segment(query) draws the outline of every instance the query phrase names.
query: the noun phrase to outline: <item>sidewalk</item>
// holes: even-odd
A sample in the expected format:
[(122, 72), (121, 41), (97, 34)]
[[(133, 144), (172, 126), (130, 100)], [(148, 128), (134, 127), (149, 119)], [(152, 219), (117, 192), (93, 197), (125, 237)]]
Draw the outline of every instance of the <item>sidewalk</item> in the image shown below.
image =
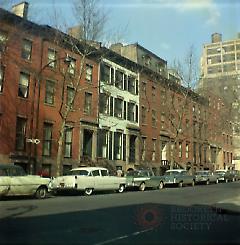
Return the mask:
[(218, 211), (220, 212), (221, 210), (228, 213), (236, 213), (240, 214), (240, 195), (237, 195), (236, 197), (228, 199), (223, 200), (215, 204), (214, 207), (215, 207), (220, 210)]

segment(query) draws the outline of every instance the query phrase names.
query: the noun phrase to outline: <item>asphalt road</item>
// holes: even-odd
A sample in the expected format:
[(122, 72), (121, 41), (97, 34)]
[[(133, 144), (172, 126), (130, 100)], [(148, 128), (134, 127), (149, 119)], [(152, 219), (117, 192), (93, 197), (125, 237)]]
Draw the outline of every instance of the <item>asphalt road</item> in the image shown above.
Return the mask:
[(111, 244), (209, 244), (240, 244), (240, 182), (215, 184), (207, 186), (203, 185), (193, 187), (175, 188), (168, 188), (161, 190), (154, 190), (142, 192), (134, 191), (121, 193), (103, 193), (91, 196), (72, 195), (58, 196), (51, 196), (44, 200), (37, 200), (29, 198), (13, 198), (0, 201), (0, 244), (92, 244), (96, 245)]

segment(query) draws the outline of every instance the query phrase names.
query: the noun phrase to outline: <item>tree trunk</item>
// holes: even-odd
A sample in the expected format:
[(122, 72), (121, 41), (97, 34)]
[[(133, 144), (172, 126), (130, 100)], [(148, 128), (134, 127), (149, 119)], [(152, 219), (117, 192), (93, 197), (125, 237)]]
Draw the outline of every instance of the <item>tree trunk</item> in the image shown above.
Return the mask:
[(65, 125), (65, 120), (63, 120), (62, 123), (61, 128), (59, 133), (58, 146), (57, 156), (56, 169), (56, 176), (60, 176), (62, 173), (62, 166), (63, 150), (64, 137)]

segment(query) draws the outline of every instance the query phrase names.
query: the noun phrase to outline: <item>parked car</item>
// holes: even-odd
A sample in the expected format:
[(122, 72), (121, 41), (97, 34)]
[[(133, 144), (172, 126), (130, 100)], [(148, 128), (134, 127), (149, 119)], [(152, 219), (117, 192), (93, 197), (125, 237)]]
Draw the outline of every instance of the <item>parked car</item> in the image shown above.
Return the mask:
[(36, 198), (41, 199), (45, 198), (47, 194), (48, 189), (50, 180), (50, 178), (43, 178), (39, 176), (35, 175), (27, 175), (23, 169), (22, 167), (16, 165), (8, 164), (0, 164), (0, 195), (1, 197), (6, 196), (11, 196), (30, 195), (34, 195)]
[(162, 189), (164, 186), (164, 181), (163, 176), (155, 176), (154, 172), (151, 170), (132, 170), (134, 171), (129, 171), (126, 175), (127, 186), (125, 186), (129, 189), (131, 188), (135, 188), (141, 191), (143, 191), (147, 188), (156, 189)]
[(207, 170), (203, 170), (199, 171), (196, 171), (195, 176), (196, 177), (195, 180), (196, 183), (206, 183), (204, 184), (209, 185), (211, 183), (217, 183), (219, 182), (218, 178), (219, 180), (219, 175), (216, 174), (211, 171)]
[(195, 176), (188, 173), (186, 170), (182, 169), (173, 169), (171, 170), (167, 170), (164, 175), (164, 185), (179, 185), (177, 186), (182, 187), (185, 185), (190, 185), (194, 186), (195, 184)]
[(233, 181), (237, 181), (240, 180), (240, 171), (238, 170), (230, 170), (230, 172), (233, 176)]
[(67, 191), (82, 191), (86, 195), (91, 195), (95, 191), (107, 191), (114, 190), (119, 192), (123, 192), (126, 186), (126, 178), (124, 177), (110, 176), (108, 169), (101, 167), (80, 167), (72, 169), (68, 175), (61, 176), (57, 177), (51, 181), (50, 187), (52, 191), (56, 192)]
[(224, 170), (224, 169), (222, 170), (216, 170), (215, 172), (219, 177), (219, 182), (226, 182), (226, 183), (230, 181), (235, 181), (235, 177), (234, 173), (229, 170)]

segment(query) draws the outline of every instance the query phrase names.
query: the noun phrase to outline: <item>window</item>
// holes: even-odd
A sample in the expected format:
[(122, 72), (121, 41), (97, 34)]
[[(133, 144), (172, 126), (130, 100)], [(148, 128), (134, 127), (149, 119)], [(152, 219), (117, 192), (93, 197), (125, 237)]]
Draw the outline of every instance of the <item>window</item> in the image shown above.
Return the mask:
[(73, 129), (71, 128), (66, 128), (65, 131), (65, 135), (64, 139), (65, 137), (64, 146), (64, 157), (67, 158), (71, 158), (72, 154), (72, 133)]
[(152, 155), (152, 161), (155, 161), (156, 159), (156, 139), (152, 139), (152, 150), (153, 148)]
[(1, 51), (4, 52), (5, 50), (6, 44), (7, 42), (7, 40), (8, 36), (7, 38), (7, 33), (3, 31), (0, 31), (0, 53)]
[(99, 170), (93, 170), (92, 172), (92, 176), (100, 176), (100, 174)]
[(24, 118), (17, 117), (16, 126), (16, 150), (25, 150), (26, 131), (26, 124), (27, 120)]
[(179, 142), (179, 158), (183, 157), (182, 156), (182, 142)]
[(122, 112), (123, 104), (123, 100), (119, 98), (115, 98), (115, 107), (114, 116), (121, 118), (122, 118)]
[(75, 76), (76, 63), (76, 59), (75, 59), (71, 57), (69, 57), (70, 61), (68, 68), (68, 73), (73, 76), (74, 74)]
[(45, 99), (45, 103), (48, 104), (49, 104), (53, 105), (54, 103), (54, 98), (55, 86), (55, 82), (53, 81), (47, 80), (46, 83)]
[(121, 160), (122, 158), (122, 133), (117, 132), (115, 133), (114, 134), (114, 160)]
[(100, 95), (100, 107), (99, 109), (100, 113), (108, 114), (109, 112), (109, 96), (107, 94), (103, 93), (102, 93)]
[(146, 115), (147, 111), (146, 107), (142, 106), (142, 124), (145, 124), (146, 122)]
[(86, 81), (91, 83), (92, 81), (93, 70), (93, 66), (89, 64), (86, 64)]
[(131, 93), (136, 94), (135, 85), (135, 78), (131, 76), (128, 76), (128, 91)]
[(152, 86), (152, 101), (155, 101), (156, 97), (156, 90), (155, 86)]
[(67, 87), (67, 106), (71, 108), (72, 108), (73, 104), (74, 96), (75, 91), (74, 88), (70, 87)]
[(84, 112), (88, 114), (91, 114), (92, 108), (92, 94), (87, 92), (85, 92), (85, 99), (84, 108)]
[(146, 82), (142, 82), (142, 92), (145, 96), (146, 95), (146, 91), (147, 83)]
[(156, 119), (156, 111), (154, 110), (152, 110), (152, 126), (155, 127), (157, 126)]
[(101, 81), (105, 81), (104, 82), (110, 83), (110, 68), (109, 66), (105, 64), (101, 64)]
[(20, 74), (19, 86), (18, 91), (18, 96), (23, 98), (27, 98), (28, 96), (29, 87), (30, 75), (22, 72)]
[(51, 156), (52, 140), (52, 135), (53, 125), (49, 123), (44, 123), (43, 134), (43, 156)]
[(98, 156), (103, 158), (107, 158), (108, 141), (108, 132), (105, 130), (99, 130), (98, 133)]
[(57, 57), (57, 53), (56, 50), (52, 49), (49, 48), (48, 51), (48, 66), (52, 68), (56, 68), (57, 60), (56, 61)]
[(135, 104), (133, 103), (128, 103), (128, 119), (129, 121), (133, 121), (134, 123), (135, 119)]
[(21, 57), (26, 60), (31, 60), (32, 50), (32, 41), (25, 39), (24, 39), (22, 43), (22, 52)]
[(123, 72), (116, 70), (115, 73), (115, 86), (120, 89), (123, 89)]
[(5, 68), (4, 67), (0, 65), (0, 92), (4, 91), (3, 90), (3, 88), (4, 74)]
[(144, 138), (146, 137), (142, 138), (142, 160), (144, 161), (146, 157), (146, 138)]

